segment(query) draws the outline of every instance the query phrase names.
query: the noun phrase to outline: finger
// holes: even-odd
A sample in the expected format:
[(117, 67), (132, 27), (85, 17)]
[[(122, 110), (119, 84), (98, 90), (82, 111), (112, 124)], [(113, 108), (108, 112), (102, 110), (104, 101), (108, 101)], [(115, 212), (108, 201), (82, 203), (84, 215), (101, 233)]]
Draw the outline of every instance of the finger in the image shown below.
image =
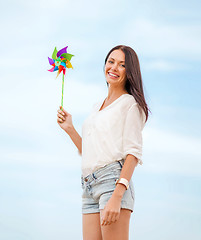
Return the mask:
[(58, 121), (62, 123), (64, 122), (64, 120), (60, 118), (58, 118)]
[(102, 216), (101, 218), (101, 225), (104, 225), (105, 221)]
[(61, 119), (56, 120), (60, 123), (63, 123), (63, 120)]
[[(64, 114), (68, 115), (69, 114), (63, 107), (62, 110), (64, 113)], [(60, 105), (60, 107), (61, 107), (61, 106)]]
[(65, 121), (61, 118), (59, 117), (56, 119), (60, 122), (64, 122)]
[(107, 221), (110, 223), (114, 214), (111, 212), (110, 212), (108, 216)]
[(61, 110), (56, 111), (64, 116), (67, 115)]
[(105, 214), (104, 221), (104, 225), (107, 225), (109, 221), (108, 222), (108, 218), (109, 212), (106, 212)]
[(63, 109), (63, 113), (66, 115), (70, 115), (68, 112)]
[(103, 216), (101, 219), (101, 225), (105, 225), (106, 224), (106, 220)]
[(108, 221), (104, 221), (102, 225), (104, 226), (109, 225), (109, 222)]
[(110, 225), (110, 222), (106, 221), (104, 225), (107, 226), (105, 225)]
[(119, 219), (120, 215), (120, 213), (117, 213), (115, 216), (115, 221), (117, 221)]
[(106, 220), (107, 220), (107, 212), (105, 210), (105, 208), (104, 208), (101, 214), (101, 225), (104, 225)]
[(117, 221), (116, 216), (115, 214), (114, 214), (111, 220), (111, 222), (115, 223)]
[(58, 117), (58, 120), (63, 122), (64, 120), (65, 122), (65, 117), (63, 120), (63, 117)]
[(63, 119), (61, 120), (65, 120), (65, 117), (59, 113), (58, 112), (57, 117)]

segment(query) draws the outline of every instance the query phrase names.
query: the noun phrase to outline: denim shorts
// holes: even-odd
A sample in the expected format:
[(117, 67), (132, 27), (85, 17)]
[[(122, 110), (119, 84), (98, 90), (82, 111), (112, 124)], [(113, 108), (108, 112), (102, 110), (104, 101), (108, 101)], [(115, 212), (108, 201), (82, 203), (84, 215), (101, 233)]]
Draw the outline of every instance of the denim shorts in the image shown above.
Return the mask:
[[(91, 174), (85, 177), (81, 176), (81, 184), (83, 192), (82, 193), (82, 212), (83, 214), (100, 212), (100, 209), (104, 209), (106, 204), (112, 195), (115, 188), (116, 187), (115, 182), (120, 176), (121, 170), (124, 163), (124, 159), (116, 161), (98, 169)], [(129, 209), (133, 213), (134, 205), (134, 186), (131, 178), (129, 184), (129, 188), (125, 192), (122, 198), (121, 203), (121, 208)]]

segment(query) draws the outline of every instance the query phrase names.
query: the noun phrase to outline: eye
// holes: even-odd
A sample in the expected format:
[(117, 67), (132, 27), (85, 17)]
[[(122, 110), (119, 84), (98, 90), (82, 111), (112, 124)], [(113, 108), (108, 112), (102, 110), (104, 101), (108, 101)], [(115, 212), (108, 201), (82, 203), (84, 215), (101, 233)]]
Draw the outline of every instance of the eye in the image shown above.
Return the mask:
[(125, 68), (125, 65), (123, 64), (120, 65)]
[(107, 62), (112, 63), (114, 62), (110, 60)]

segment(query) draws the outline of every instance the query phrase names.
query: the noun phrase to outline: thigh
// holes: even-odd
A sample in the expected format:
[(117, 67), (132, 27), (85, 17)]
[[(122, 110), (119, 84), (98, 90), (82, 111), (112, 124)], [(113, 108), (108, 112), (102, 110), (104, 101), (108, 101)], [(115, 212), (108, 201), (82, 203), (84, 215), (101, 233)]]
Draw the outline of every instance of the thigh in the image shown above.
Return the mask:
[[(121, 208), (120, 212), (120, 216), (118, 220), (116, 222), (109, 225), (101, 226), (101, 230), (103, 239), (105, 240), (109, 240), (113, 239), (118, 240), (128, 240), (129, 238), (129, 227), (131, 212), (130, 210)], [(101, 215), (103, 210), (101, 210), (100, 213), (100, 217), (101, 219)]]
[(102, 237), (100, 223), (100, 213), (91, 213), (89, 214), (83, 214), (82, 217), (83, 236), (83, 240), (102, 240)]

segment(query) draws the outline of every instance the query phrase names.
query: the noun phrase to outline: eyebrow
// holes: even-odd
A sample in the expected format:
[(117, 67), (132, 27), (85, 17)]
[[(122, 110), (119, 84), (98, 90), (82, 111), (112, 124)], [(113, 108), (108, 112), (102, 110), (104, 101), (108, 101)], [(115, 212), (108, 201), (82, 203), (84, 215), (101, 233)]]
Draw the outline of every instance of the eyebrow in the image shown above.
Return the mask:
[[(115, 60), (115, 59), (111, 57), (108, 59), (112, 59)], [(122, 62), (126, 62), (124, 61), (120, 61), (120, 63)]]

